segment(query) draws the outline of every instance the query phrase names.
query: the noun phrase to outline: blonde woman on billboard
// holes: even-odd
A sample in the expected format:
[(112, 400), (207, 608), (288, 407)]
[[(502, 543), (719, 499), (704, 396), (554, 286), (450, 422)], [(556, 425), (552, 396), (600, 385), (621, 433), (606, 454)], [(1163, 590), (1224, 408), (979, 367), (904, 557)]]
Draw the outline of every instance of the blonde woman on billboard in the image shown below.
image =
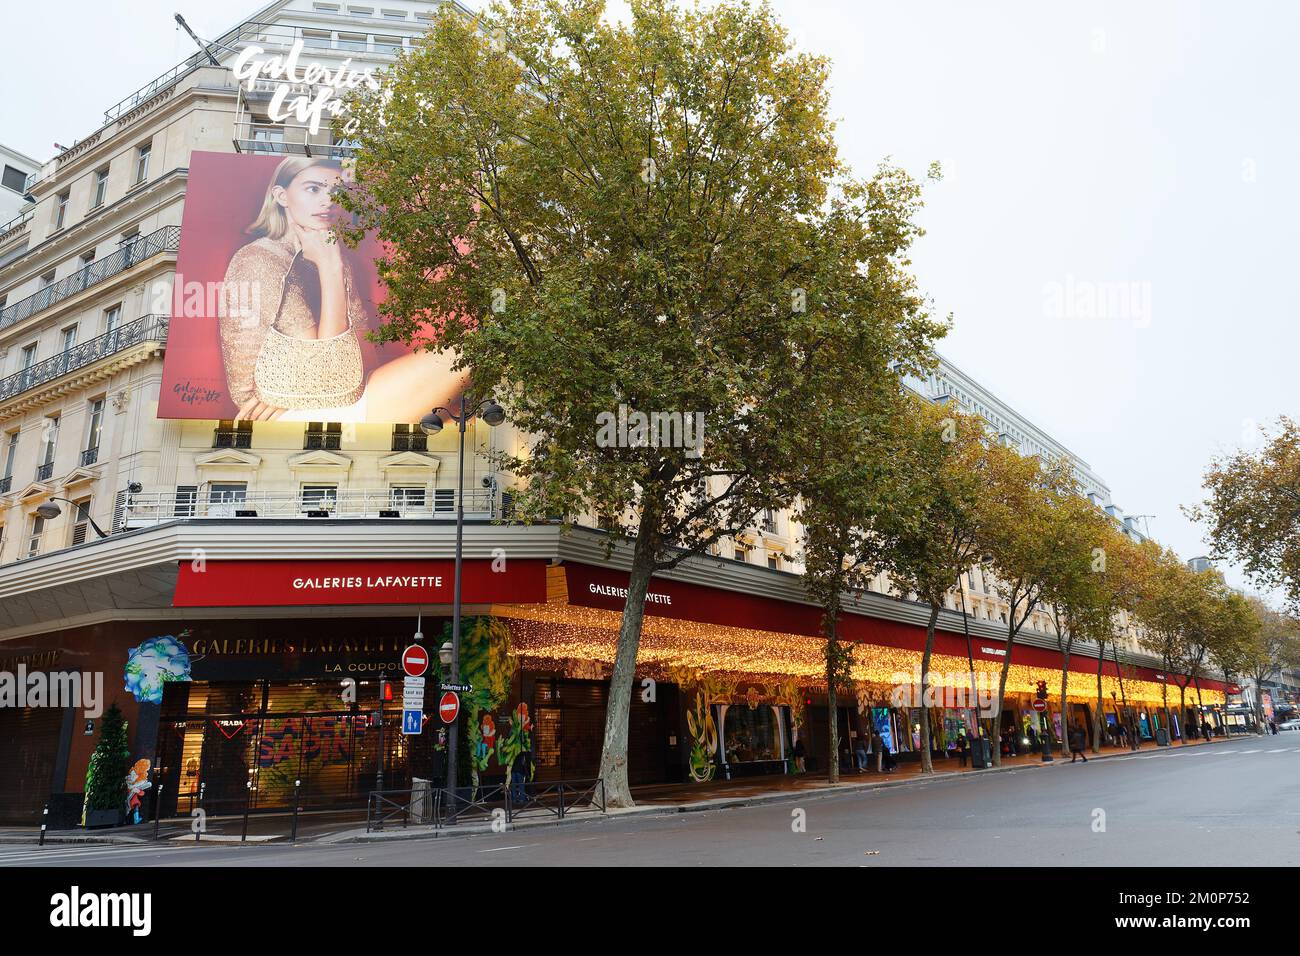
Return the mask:
[(419, 350), (384, 363), (366, 375), (359, 338), (371, 325), (355, 285), (350, 263), (330, 231), (339, 211), (331, 196), (343, 176), (337, 161), (293, 156), (280, 163), (268, 187), (260, 213), (246, 231), (256, 237), (233, 254), (225, 275), (220, 333), (223, 358), (230, 395), (239, 408), (238, 419), (256, 421), (413, 422), (458, 391), (460, 378), (451, 372), (452, 355)]

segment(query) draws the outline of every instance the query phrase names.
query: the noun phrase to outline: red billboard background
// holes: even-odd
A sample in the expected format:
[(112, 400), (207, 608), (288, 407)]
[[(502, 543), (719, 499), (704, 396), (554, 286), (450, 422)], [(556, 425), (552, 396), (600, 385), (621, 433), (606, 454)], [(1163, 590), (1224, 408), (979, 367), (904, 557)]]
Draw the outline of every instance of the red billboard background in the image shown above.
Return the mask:
[[(235, 254), (258, 238), (247, 231), (257, 218), (283, 156), (194, 152), (191, 159), (178, 256), (172, 314), (158, 412), (159, 418), (210, 419), (235, 419), (241, 407), (231, 394), (222, 348), (220, 316), (213, 307)], [(460, 376), (447, 371), (452, 358), (418, 350), (419, 369), (411, 365), (412, 349), (400, 343), (373, 344), (360, 331), (358, 337), (367, 395), (375, 370), (396, 360), (405, 360), (408, 382), (419, 382), (426, 393), (412, 407), (426, 411), (447, 401), (459, 388)], [(382, 256), (382, 245), (370, 235), (356, 249), (339, 246), (350, 273), (351, 284), (372, 329), (383, 324), (377, 308), (385, 296), (374, 261)], [(378, 417), (364, 412), (353, 416), (338, 414), (327, 417), (341, 421), (417, 421), (420, 414)], [(312, 410), (292, 410), (291, 420), (305, 420)], [(393, 403), (371, 405), (390, 411)]]

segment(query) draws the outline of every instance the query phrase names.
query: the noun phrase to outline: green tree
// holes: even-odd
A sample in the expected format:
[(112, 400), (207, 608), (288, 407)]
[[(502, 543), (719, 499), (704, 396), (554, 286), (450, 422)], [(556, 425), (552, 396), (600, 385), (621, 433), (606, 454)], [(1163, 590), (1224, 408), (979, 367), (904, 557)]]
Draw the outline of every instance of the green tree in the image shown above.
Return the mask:
[(131, 764), (127, 722), (115, 701), (105, 712), (101, 721), (99, 738), (91, 755), (86, 781), (85, 807), (87, 811), (124, 811), (127, 792), (127, 777)]
[[(802, 529), (803, 588), (823, 611), (828, 711), (836, 715), (839, 690), (850, 683), (854, 649), (839, 640), (838, 625), (846, 595), (865, 589), (875, 574), (892, 571), (902, 529), (915, 529), (924, 519), (934, 459), (924, 454), (941, 443), (923, 440), (938, 430), (922, 423), (920, 401), (902, 392), (897, 381), (884, 382), (873, 400), (867, 392), (830, 384), (819, 392), (823, 402), (811, 412), (820, 416), (822, 428), (817, 442), (802, 455), (795, 486), (798, 496), (793, 515)], [(827, 742), (829, 781), (839, 782), (839, 723), (832, 715)]]
[(1217, 554), (1239, 562), (1259, 586), (1284, 588), (1292, 608), (1300, 611), (1300, 425), (1283, 415), (1277, 423), (1275, 435), (1261, 427), (1264, 443), (1258, 451), (1242, 450), (1213, 459), (1204, 477), (1207, 500), (1185, 511), (1194, 519), (1209, 524), (1208, 539)]
[[(1067, 462), (1042, 463), (1036, 458), (1025, 457), (996, 443), (992, 448), (996, 465), (985, 477), (978, 538), (991, 561), (990, 588), (1006, 607), (1004, 622), (1006, 634), (994, 712), (999, 723), (1017, 635), (1041, 605), (1052, 582), (1063, 575), (1062, 567), (1079, 560), (1079, 555), (1058, 547), (1053, 520), (1055, 502), (1074, 491), (1074, 482)], [(1000, 747), (993, 747), (994, 764), (1000, 766)], [(1044, 745), (1051, 745), (1051, 729), (1044, 732)]]
[(904, 594), (913, 594), (930, 608), (921, 665), (921, 759), (923, 773), (933, 773), (931, 713), (929, 672), (938, 618), (946, 598), (962, 574), (980, 557), (982, 524), (990, 486), (1011, 464), (1012, 451), (989, 441), (982, 419), (938, 406), (920, 406), (919, 463), (928, 485), (920, 518), (896, 529), (891, 544), (891, 579)]
[(1241, 644), (1236, 661), (1240, 674), (1250, 678), (1255, 687), (1254, 704), (1257, 722), (1263, 724), (1262, 683), (1276, 677), (1283, 667), (1300, 665), (1300, 620), (1272, 608), (1257, 598), (1249, 598), (1249, 602), (1253, 610), (1256, 623), (1250, 628)]
[[(433, 347), (454, 350), (480, 390), (493, 389), (522, 435), (520, 447), (501, 461), (520, 480), (518, 507), (524, 518), (599, 516), (610, 521), (631, 569), (613, 668), (600, 771), (611, 807), (633, 804), (627, 781), (628, 714), (646, 595), (652, 576), (753, 525), (757, 513), (786, 501), (795, 450), (807, 445), (789, 430), (818, 427), (798, 410), (807, 406), (806, 373), (847, 326), (870, 357), (922, 355), (943, 327), (930, 319), (906, 269), (920, 187), (899, 170), (885, 166), (868, 182), (853, 181), (837, 155), (828, 108), (827, 62), (796, 51), (769, 9), (725, 2), (696, 9), (636, 0), (622, 23), (604, 17), (604, 3), (521, 0), (467, 22), (445, 6), (417, 47), (394, 63), (382, 92), (358, 91), (350, 105), (359, 126), (354, 186), (341, 200), (357, 214), (356, 231), (375, 228), (392, 251), (380, 267), (388, 292), (379, 338), (427, 342), (431, 323), (439, 337)], [(692, 443), (633, 427), (613, 441), (607, 425), (618, 412), (703, 424)]]
[[(1058, 649), (1062, 656), (1060, 707), (1064, 739), (1060, 741), (1062, 754), (1066, 753), (1069, 733), (1068, 679), (1071, 655), (1076, 640), (1094, 640), (1098, 645), (1099, 666), (1105, 641), (1112, 627), (1112, 606), (1106, 578), (1109, 554), (1116, 532), (1110, 527), (1105, 516), (1089, 501), (1071, 488), (1063, 494), (1049, 494), (1042, 529), (1051, 557), (1043, 587), (1043, 596), (1050, 609)], [(1098, 671), (1098, 693), (1100, 697), (1100, 665)], [(1094, 724), (1094, 742), (1099, 728)]]

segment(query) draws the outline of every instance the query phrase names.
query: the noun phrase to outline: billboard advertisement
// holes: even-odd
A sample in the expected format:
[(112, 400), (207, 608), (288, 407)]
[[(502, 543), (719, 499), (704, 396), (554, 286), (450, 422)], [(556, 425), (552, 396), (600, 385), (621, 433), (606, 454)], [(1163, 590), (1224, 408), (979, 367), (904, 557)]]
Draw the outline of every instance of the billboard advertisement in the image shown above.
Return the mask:
[(333, 227), (344, 214), (331, 195), (347, 174), (340, 162), (324, 157), (259, 155), (194, 152), (191, 161), (178, 258), (170, 328), (158, 414), (161, 418), (400, 423), (414, 423), (435, 406), (453, 404), (465, 382), (451, 370), (454, 356), (427, 350), (432, 331), (414, 345), (369, 342), (366, 334), (383, 323), (377, 308), (385, 295), (375, 263), (384, 250), (372, 235), (352, 249), (334, 239)]

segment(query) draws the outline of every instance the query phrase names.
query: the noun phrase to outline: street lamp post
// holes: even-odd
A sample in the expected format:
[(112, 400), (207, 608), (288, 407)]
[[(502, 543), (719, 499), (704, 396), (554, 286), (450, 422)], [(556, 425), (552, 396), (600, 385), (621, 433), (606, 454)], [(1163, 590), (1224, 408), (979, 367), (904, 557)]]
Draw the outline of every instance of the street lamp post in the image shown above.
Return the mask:
[[(35, 509), (37, 515), (46, 520), (52, 520), (59, 517), (62, 512), (58, 505), (53, 504), (54, 501), (63, 501), (77, 508), (81, 508), (80, 504), (64, 497), (52, 496)], [(106, 538), (110, 536), (100, 528), (87, 511), (85, 515), (87, 521), (91, 527), (100, 538)]]
[[(491, 398), (478, 401), (469, 398), (468, 393), (462, 392), (458, 410), (454, 412), (446, 407), (435, 408), (421, 419), (420, 426), (425, 435), (439, 434), (443, 427), (441, 414), (457, 424), (459, 436), (456, 500), (457, 505), (455, 548), (452, 638), (450, 652), (451, 683), (460, 683), (459, 664), (461, 633), (462, 576), (464, 511), (463, 502), (463, 487), (466, 426), (471, 417), (479, 415), (491, 426), (495, 427), (505, 420), (505, 410)], [(457, 777), (458, 735), (459, 715), (451, 725), (448, 741), (446, 792), (448, 800), (448, 818), (454, 821), (456, 814), (455, 801)]]

